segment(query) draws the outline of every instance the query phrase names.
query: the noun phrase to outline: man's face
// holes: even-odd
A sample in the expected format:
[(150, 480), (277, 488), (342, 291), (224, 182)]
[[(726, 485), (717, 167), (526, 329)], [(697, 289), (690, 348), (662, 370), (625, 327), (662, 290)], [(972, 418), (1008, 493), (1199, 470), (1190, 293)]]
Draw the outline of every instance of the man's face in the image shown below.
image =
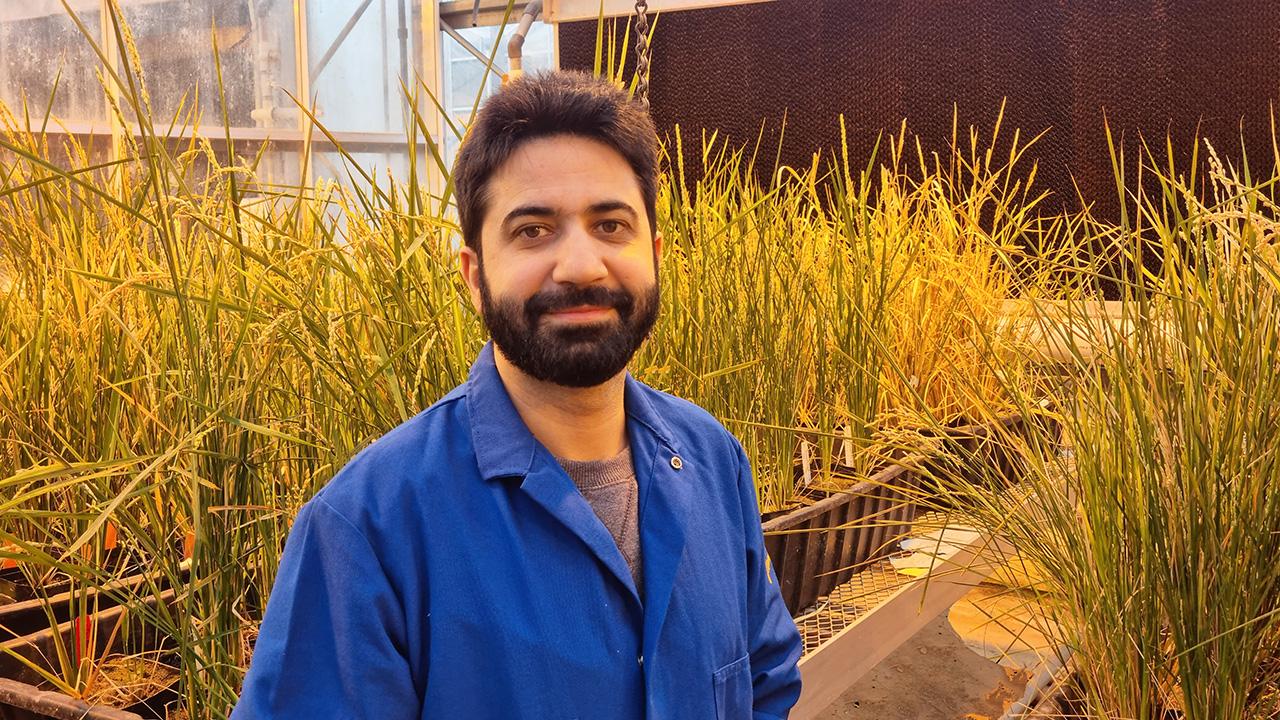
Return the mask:
[(638, 181), (625, 159), (610, 147), (595, 140), (560, 134), (523, 143), (488, 181), (488, 207), (481, 228), (481, 261), (469, 247), (461, 251), (462, 273), (498, 349), (516, 368), (537, 379), (571, 387), (592, 387), (620, 374), (654, 325), (658, 308), (657, 266), (662, 242), (650, 229)]

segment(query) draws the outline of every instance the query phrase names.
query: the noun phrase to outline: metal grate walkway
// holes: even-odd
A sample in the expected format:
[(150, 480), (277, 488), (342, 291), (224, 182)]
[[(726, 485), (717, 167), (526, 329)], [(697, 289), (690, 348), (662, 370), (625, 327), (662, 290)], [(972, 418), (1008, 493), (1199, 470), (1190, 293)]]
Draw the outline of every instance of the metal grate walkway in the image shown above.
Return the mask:
[(834, 589), (830, 594), (820, 599), (812, 611), (800, 616), (796, 620), (804, 641), (804, 654), (808, 655), (869, 612), (913, 580), (896, 572), (887, 560), (883, 560), (852, 576), (850, 580)]

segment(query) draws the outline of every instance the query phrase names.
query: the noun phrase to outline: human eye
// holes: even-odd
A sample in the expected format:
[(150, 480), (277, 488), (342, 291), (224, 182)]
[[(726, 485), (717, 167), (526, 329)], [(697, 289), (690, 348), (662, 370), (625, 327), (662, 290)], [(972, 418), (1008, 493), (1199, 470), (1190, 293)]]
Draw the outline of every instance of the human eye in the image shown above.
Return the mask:
[(612, 236), (621, 234), (626, 230), (627, 226), (625, 222), (617, 219), (606, 219), (598, 223), (597, 227), (606, 235)]
[(526, 225), (516, 229), (514, 235), (517, 239), (526, 240), (540, 240), (550, 233), (550, 229), (542, 225)]

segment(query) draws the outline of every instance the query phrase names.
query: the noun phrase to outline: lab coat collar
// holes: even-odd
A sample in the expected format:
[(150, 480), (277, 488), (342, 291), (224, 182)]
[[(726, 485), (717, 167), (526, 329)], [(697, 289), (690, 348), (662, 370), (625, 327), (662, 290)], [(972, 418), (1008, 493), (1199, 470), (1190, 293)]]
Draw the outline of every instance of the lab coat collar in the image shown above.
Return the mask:
[(518, 414), (496, 368), (492, 342), (487, 342), (471, 367), (466, 389), (466, 401), (471, 426), (472, 438), (480, 474), (487, 480), (526, 476), (531, 468), (535, 452), (539, 444)]
[[(481, 476), (487, 480), (526, 476), (532, 468), (535, 455), (540, 444), (520, 418), (496, 368), (493, 343), (488, 341), (482, 349), (470, 371), (466, 391), (467, 410), (470, 416), (473, 443)], [(675, 455), (679, 449), (668, 424), (654, 408), (648, 394), (654, 392), (636, 380), (628, 373), (625, 378), (624, 400), (628, 418), (651, 433)]]
[[(630, 572), (615, 542), (548, 450), (537, 441), (517, 413), (495, 366), (492, 343), (486, 344), (473, 366), (467, 384), (466, 396), (479, 472), (487, 480), (520, 477), (522, 491), (582, 540), (639, 603), (640, 598)], [(656, 393), (627, 374), (624, 399), (628, 420), (628, 433), (637, 478), (642, 552), (645, 578), (643, 646), (648, 654), (653, 651), (665, 620), (685, 542), (685, 528), (691, 503), (688, 483), (682, 475), (683, 461), (668, 422), (655, 410), (651, 396)]]

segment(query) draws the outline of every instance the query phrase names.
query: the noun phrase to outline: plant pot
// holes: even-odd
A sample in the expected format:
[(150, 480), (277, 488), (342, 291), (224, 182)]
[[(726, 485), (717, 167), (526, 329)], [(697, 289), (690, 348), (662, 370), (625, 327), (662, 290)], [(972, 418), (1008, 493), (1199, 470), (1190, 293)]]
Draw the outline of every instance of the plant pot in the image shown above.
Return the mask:
[[(998, 477), (1008, 484), (1018, 483), (1026, 474), (1025, 460), (1017, 450), (1000, 441), (1006, 435), (1029, 437), (1031, 431), (1052, 432), (1046, 424), (1053, 421), (1041, 414), (1030, 418), (1019, 415), (1009, 415), (988, 424), (963, 425), (947, 432), (949, 438), (974, 457), (994, 474), (985, 477)], [(984, 478), (971, 478), (976, 481)]]
[(108, 707), (92, 706), (59, 693), (42, 690), (32, 685), (0, 677), (0, 720), (144, 720), (139, 714)]
[[(79, 720), (83, 718), (102, 720), (141, 720), (164, 717), (164, 705), (177, 699), (172, 688), (165, 688), (125, 708), (95, 706), (45, 687), (41, 675), (16, 657), (43, 664), (49, 669), (49, 659), (58, 657), (57, 647), (74, 648), (76, 653), (89, 653), (95, 658), (126, 651), (153, 651), (160, 648), (162, 640), (154, 630), (149, 630), (142, 618), (128, 614), (125, 607), (117, 605), (96, 613), (0, 643), (0, 714), (0, 720)], [(151, 608), (161, 601), (176, 609), (176, 590), (168, 590), (143, 602)], [(93, 648), (79, 647), (86, 637), (94, 637)], [(87, 636), (84, 631), (90, 622), (95, 631)], [(125, 648), (125, 638), (129, 638), (129, 647)]]
[(20, 600), (0, 607), (0, 642), (6, 642), (50, 627), (50, 611), (58, 624), (68, 622), (75, 612), (72, 605), (98, 603), (98, 610), (102, 611), (117, 604), (111, 593), (123, 591), (128, 592), (143, 586), (147, 577), (141, 574), (129, 576), (97, 587), (83, 588), (77, 592), (63, 591), (45, 598), (25, 584), (25, 578), (16, 584)]
[[(868, 565), (895, 553), (894, 542), (905, 533), (922, 509), (914, 501), (923, 485), (920, 473), (909, 468), (928, 467), (931, 459), (913, 455), (876, 472), (870, 479), (857, 484), (846, 491), (830, 495), (809, 506), (764, 518), (765, 546), (778, 577), (784, 602), (794, 617)], [(1031, 418), (1008, 416), (988, 425), (968, 425), (946, 430), (947, 442), (954, 442), (991, 469), (991, 476), (1004, 478), (1004, 482), (1017, 483), (1025, 474), (1025, 462), (1016, 449), (998, 441), (1007, 434), (1026, 436), (1034, 429), (1053, 433), (1049, 418), (1039, 415)]]
[(790, 612), (795, 615), (840, 584), (844, 583), (862, 566), (886, 556), (892, 552), (892, 541), (906, 529), (914, 518), (916, 506), (910, 500), (912, 494), (904, 491), (914, 486), (917, 476), (902, 465), (892, 465), (846, 492), (834, 494), (810, 506), (789, 512), (764, 523), (765, 545), (778, 578), (783, 598)]
[[(1004, 439), (1011, 436), (1030, 440), (1036, 437), (1057, 444), (1061, 443), (1061, 426), (1049, 413), (1037, 412), (1029, 417), (1009, 415), (987, 424), (961, 425), (933, 435), (938, 452), (924, 461), (923, 467), (927, 475), (944, 481), (949, 476), (963, 475), (966, 482), (995, 489), (1007, 488), (1021, 482), (1028, 474), (1028, 461), (1020, 448), (1011, 445)], [(939, 497), (938, 508), (944, 504)]]
[(34, 595), (25, 578), (16, 567), (0, 568), (0, 611), (11, 604), (31, 599)]

